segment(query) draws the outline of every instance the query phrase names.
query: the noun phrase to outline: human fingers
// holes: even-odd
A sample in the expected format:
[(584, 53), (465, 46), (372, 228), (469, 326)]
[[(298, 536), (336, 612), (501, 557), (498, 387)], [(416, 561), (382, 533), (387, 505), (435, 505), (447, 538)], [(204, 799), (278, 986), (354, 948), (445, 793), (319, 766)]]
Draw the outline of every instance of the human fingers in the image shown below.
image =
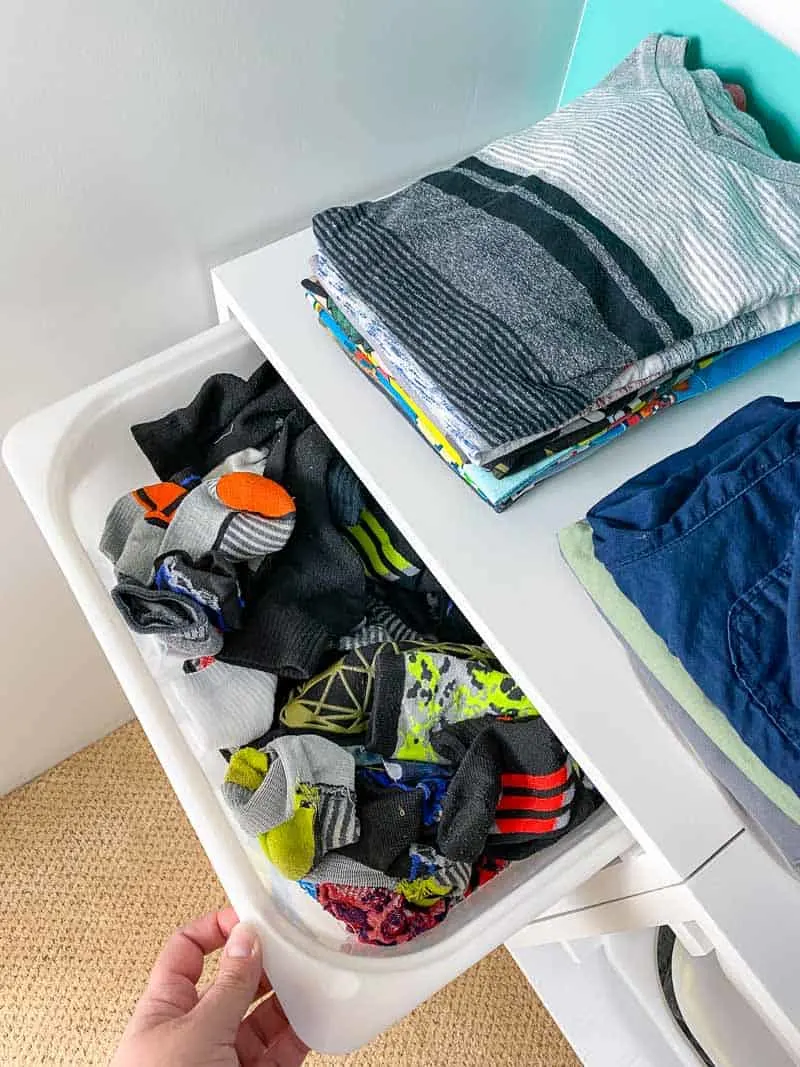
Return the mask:
[(205, 957), (225, 944), (229, 933), (236, 920), (231, 908), (222, 912), (212, 912), (192, 921), (171, 936), (154, 964), (148, 983), (136, 1012), (152, 1019), (155, 1015), (158, 1021), (179, 1017), (189, 1012), (197, 1002), (196, 984), (201, 975)]
[(217, 912), (217, 919), (219, 927), (225, 935), (226, 941), (230, 934), (233, 928), (239, 921), (238, 917), (233, 907), (229, 906)]
[(273, 996), (254, 1009), (241, 1025), (235, 1046), (242, 1067), (262, 1067), (266, 1064), (276, 1067), (296, 1067), (304, 1061), (308, 1048), (294, 1032), (277, 998)]
[(217, 974), (212, 984), (192, 1010), (193, 1023), (203, 1029), (214, 1044), (233, 1045), (241, 1023), (254, 997), (263, 973), (263, 965), (260, 942), (256, 931), (245, 923), (238, 923), (231, 931), (221, 957)]
[[(271, 983), (265, 972), (262, 972), (258, 985), (251, 1001), (251, 1005), (261, 1000), (273, 991)], [(201, 1000), (212, 986), (208, 986), (205, 990), (200, 991), (197, 999)]]

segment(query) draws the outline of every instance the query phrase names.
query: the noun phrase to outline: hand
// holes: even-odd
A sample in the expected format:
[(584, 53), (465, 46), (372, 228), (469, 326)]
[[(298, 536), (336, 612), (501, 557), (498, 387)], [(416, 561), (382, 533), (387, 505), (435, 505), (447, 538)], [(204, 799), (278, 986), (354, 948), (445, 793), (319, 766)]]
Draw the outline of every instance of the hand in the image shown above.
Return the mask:
[[(258, 936), (247, 924), (237, 924), (236, 914), (230, 908), (193, 921), (170, 938), (153, 967), (146, 990), (137, 1005), (110, 1067), (300, 1067), (308, 1050), (293, 1031), (274, 994), (244, 1018), (254, 998), (265, 994), (271, 988), (262, 970), (262, 956)], [(204, 957), (225, 945), (214, 983), (199, 998), (196, 987), (203, 968)]]

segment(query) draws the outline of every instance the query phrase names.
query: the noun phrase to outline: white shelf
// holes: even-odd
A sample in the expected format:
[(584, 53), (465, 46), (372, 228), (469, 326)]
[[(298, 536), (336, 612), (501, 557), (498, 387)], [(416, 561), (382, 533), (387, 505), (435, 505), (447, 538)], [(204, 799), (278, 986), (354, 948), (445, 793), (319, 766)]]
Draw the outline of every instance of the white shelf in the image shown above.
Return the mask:
[(739, 831), (743, 822), (717, 786), (646, 700), (621, 648), (560, 557), (555, 533), (584, 514), (599, 497), (645, 466), (693, 440), (747, 400), (766, 391), (782, 391), (798, 374), (795, 354), (785, 355), (738, 383), (673, 410), (537, 489), (501, 516), (495, 513), (443, 464), (381, 394), (352, 366), (308, 309), (299, 284), (315, 246), (310, 231), (304, 231), (217, 268), (212, 275), (221, 318), (232, 312), (280, 372), (354, 469), (397, 522), (645, 848), (663, 861), (665, 883), (686, 878)]

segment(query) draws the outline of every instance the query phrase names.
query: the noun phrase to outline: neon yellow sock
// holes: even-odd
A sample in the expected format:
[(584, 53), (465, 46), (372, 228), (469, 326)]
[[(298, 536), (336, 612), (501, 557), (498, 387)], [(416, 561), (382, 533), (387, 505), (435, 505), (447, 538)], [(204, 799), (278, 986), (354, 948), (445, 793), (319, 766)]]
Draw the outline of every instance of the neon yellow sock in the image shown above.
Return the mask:
[(316, 849), (315, 832), (315, 823), (319, 802), (319, 789), (299, 783), (294, 794), (294, 814), (292, 818), (269, 831), (259, 835), (259, 840), (268, 858), (285, 877), (292, 880), (302, 879), (314, 867)]
[(262, 783), (269, 767), (269, 760), (267, 754), (253, 748), (241, 748), (232, 755), (227, 771), (225, 781), (241, 786), (252, 791), (257, 790)]
[(452, 887), (440, 884), (434, 877), (417, 878), (413, 881), (402, 880), (397, 883), (396, 891), (402, 894), (410, 903), (423, 907), (431, 907), (439, 900), (452, 892)]

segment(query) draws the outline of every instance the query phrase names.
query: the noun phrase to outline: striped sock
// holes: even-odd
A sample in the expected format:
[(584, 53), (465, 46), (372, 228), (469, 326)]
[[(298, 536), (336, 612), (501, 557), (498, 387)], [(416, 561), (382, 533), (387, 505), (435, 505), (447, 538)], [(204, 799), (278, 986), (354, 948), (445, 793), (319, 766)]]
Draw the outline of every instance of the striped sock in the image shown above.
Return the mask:
[(182, 551), (195, 561), (215, 551), (233, 562), (258, 561), (268, 554), (279, 551), (288, 541), (295, 524), (295, 504), (288, 492), (274, 481), (253, 473), (238, 471), (201, 483), (190, 492), (176, 513), (164, 537), (160, 550), (160, 556)]
[(434, 639), (431, 635), (422, 634), (405, 623), (388, 604), (371, 595), (367, 597), (366, 615), (361, 624), (351, 634), (338, 638), (336, 647), (341, 651), (346, 651), (391, 640), (396, 641), (415, 641), (420, 642)]
[(575, 797), (578, 779), (570, 757), (544, 721), (539, 716), (521, 720), (487, 719), (470, 720), (449, 725), (433, 735), (433, 743), (439, 753), (459, 765), (444, 798), (438, 833), (439, 851), (453, 859), (474, 862), (487, 848), (495, 858), (523, 858), (562, 836), (573, 823)]
[(379, 580), (402, 585), (411, 588), (416, 588), (426, 571), (423, 563), (393, 523), (377, 505), (373, 503), (361, 511), (358, 522), (346, 528), (347, 535), (361, 557), (367, 574)]
[(294, 880), (303, 878), (327, 852), (349, 845), (360, 837), (354, 786), (355, 764), (352, 756), (335, 744), (319, 736), (281, 736), (262, 749), (242, 748), (232, 757), (222, 790), (225, 799), (244, 831), (257, 837), (268, 857), (283, 875)]
[(502, 844), (498, 837), (523, 837), (551, 835), (565, 829), (570, 820), (570, 807), (575, 796), (575, 775), (568, 756), (558, 770), (542, 775), (505, 772), (500, 775), (501, 793), (497, 804), (494, 823), (488, 839), (488, 845)]

